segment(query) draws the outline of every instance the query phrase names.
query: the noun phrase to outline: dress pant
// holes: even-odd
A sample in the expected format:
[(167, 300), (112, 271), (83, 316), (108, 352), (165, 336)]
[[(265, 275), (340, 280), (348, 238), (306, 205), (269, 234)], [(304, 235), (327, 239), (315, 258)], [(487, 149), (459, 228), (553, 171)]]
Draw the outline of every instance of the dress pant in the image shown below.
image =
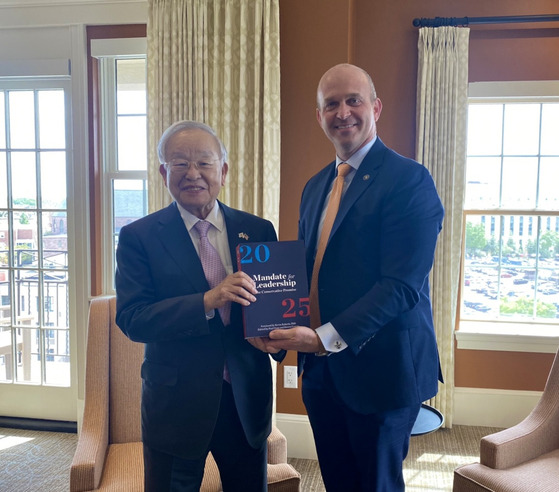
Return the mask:
[[(224, 381), (222, 398), (217, 422), (208, 452), (211, 451), (219, 469), (224, 492), (265, 492), (267, 488), (267, 445), (266, 441), (259, 449), (252, 448), (247, 441), (236, 409), (230, 384)], [(144, 476), (145, 492), (199, 492), (203, 477), (207, 453), (197, 459), (187, 460), (158, 451), (144, 444)]]
[(327, 492), (403, 492), (405, 488), (403, 473), (403, 462), (407, 454), (411, 432), (420, 409), (420, 405), (366, 415), (357, 413), (345, 406), (335, 391), (328, 369), (325, 357), (308, 356), (305, 364), (302, 387), (303, 400), (307, 410), (313, 433), (322, 476)]

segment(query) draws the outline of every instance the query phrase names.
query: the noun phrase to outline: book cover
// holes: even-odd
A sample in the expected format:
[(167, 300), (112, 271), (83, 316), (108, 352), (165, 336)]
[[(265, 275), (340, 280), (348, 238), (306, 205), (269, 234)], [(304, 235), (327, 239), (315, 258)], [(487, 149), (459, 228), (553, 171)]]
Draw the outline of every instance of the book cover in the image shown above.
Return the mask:
[(299, 241), (282, 241), (245, 243), (237, 246), (237, 259), (238, 269), (245, 272), (255, 281), (257, 290), (256, 301), (249, 306), (243, 308), (243, 315), (245, 338), (264, 337), (272, 330), (290, 328), (297, 325), (309, 326), (309, 301), (304, 242)]

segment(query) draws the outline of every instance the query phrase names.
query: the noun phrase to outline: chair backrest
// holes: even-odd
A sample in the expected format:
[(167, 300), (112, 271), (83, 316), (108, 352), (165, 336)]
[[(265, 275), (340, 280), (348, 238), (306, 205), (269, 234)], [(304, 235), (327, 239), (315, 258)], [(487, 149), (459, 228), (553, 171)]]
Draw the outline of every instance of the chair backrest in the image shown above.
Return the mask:
[(116, 310), (116, 296), (106, 297), (109, 307), (109, 379), (110, 383), (109, 396), (109, 443), (141, 442), (141, 417), (140, 413), (141, 397), (141, 375), (140, 371), (144, 353), (144, 344), (134, 342), (127, 338), (118, 327), (115, 322)]

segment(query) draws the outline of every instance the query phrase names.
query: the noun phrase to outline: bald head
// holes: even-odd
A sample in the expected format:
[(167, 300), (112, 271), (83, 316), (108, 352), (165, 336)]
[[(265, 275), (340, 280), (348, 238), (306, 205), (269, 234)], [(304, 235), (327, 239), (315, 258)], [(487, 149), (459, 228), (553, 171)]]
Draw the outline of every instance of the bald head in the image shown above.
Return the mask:
[(375, 87), (371, 77), (365, 70), (357, 66), (346, 63), (339, 64), (332, 67), (324, 73), (319, 82), (317, 90), (317, 107), (320, 108), (322, 101), (322, 91), (321, 87), (331, 79), (339, 77), (346, 78), (358, 77), (362, 76), (370, 88), (370, 92), (371, 102), (377, 98)]

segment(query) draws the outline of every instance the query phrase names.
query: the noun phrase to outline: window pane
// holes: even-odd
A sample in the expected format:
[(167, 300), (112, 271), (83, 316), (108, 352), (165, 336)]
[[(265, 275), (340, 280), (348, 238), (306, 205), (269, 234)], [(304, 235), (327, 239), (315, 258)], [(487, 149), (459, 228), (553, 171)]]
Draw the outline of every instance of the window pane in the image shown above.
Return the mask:
[(12, 344), (11, 329), (0, 326), (0, 382), (9, 382), (13, 380), (13, 357)]
[(501, 159), (493, 157), (468, 157), (467, 164), (466, 180), (467, 184), (466, 188), (465, 207), (469, 209), (495, 208), (499, 206), (499, 196), (501, 173)]
[(66, 152), (40, 152), (40, 158), (41, 180), (41, 195), (43, 208), (62, 209), (66, 208)]
[(68, 323), (67, 302), (68, 292), (67, 287), (68, 283), (67, 272), (59, 271), (53, 269), (43, 271), (43, 314), (43, 325), (49, 327), (68, 328)]
[(540, 161), (540, 174), (538, 209), (555, 210), (559, 210), (559, 157), (542, 157)]
[(13, 206), (19, 208), (33, 208), (37, 206), (36, 197), (36, 177), (35, 152), (13, 152), (11, 155), (11, 181)]
[(146, 61), (143, 57), (139, 59), (120, 59), (116, 60), (117, 81), (117, 106), (119, 115), (128, 114), (146, 114), (146, 75), (145, 71), (146, 67)]
[(506, 104), (505, 108), (504, 129), (504, 155), (537, 155), (539, 150), (540, 104)]
[(6, 149), (5, 126), (5, 92), (0, 90), (0, 149)]
[(31, 329), (21, 328), (16, 330), (17, 336), (17, 344), (16, 379), (19, 382), (34, 383), (40, 384), (41, 380), (41, 371), (40, 338), (40, 331), (37, 329)]
[(42, 268), (55, 269), (68, 269), (68, 263), (67, 226), (67, 216), (66, 212), (42, 212), (42, 249), (43, 253), (42, 264)]
[(502, 194), (501, 205), (503, 207), (517, 209), (535, 208), (536, 204), (536, 192), (538, 165), (537, 158), (518, 158), (510, 157), (503, 160)]
[(559, 104), (550, 104), (542, 104), (542, 125), (541, 148), (541, 154), (546, 155), (559, 155), (559, 140), (558, 136), (559, 120)]
[(19, 212), (13, 212), (12, 227), (13, 227), (14, 255), (13, 263), (15, 267), (26, 267), (32, 265), (37, 267), (38, 256), (36, 247), (37, 229), (37, 213), (27, 210)]
[(45, 348), (46, 360), (45, 367), (45, 383), (50, 384), (54, 384), (58, 386), (70, 386), (70, 362), (69, 339), (69, 334), (68, 330), (56, 330), (45, 330)]
[(6, 158), (6, 152), (0, 152), (0, 208), (7, 208), (7, 176), (6, 171), (7, 173), (6, 165), (7, 167)]
[(35, 148), (35, 122), (34, 95), (34, 91), (9, 91), (10, 117), (9, 116), (10, 125), (10, 147), (13, 149), (30, 149)]
[(468, 112), (468, 122), (467, 151), (468, 155), (501, 155), (503, 105), (499, 104), (490, 104), (484, 105), (470, 104)]
[(25, 270), (21, 269), (14, 272), (15, 279), (14, 286), (15, 291), (14, 294), (19, 303), (19, 309), (16, 315), (16, 325), (21, 326), (39, 326), (38, 298), (39, 278), (39, 273), (36, 269)]
[(129, 170), (147, 170), (147, 129), (145, 116), (118, 116), (118, 171)]
[(38, 91), (38, 106), (40, 147), (44, 148), (65, 149), (65, 117), (64, 94), (63, 90)]
[(113, 195), (114, 213), (113, 222), (115, 235), (120, 232), (121, 227), (134, 221), (146, 215), (147, 211), (147, 191), (144, 180), (123, 180), (114, 180), (113, 185)]

